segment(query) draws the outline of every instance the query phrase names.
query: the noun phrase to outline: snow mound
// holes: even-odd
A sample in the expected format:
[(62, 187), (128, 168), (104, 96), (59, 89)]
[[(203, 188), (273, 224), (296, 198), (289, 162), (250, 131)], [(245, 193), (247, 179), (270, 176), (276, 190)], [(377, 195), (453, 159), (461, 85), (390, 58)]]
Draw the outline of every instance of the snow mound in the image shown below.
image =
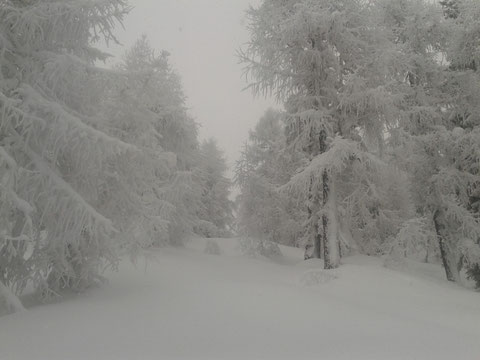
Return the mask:
[(218, 243), (214, 240), (211, 240), (211, 239), (207, 241), (205, 246), (204, 253), (212, 255), (221, 255), (222, 253), (222, 251)]
[(316, 269), (314, 270), (310, 270), (304, 273), (300, 278), (300, 283), (304, 286), (314, 286), (324, 284), (329, 282), (338, 278), (337, 273), (331, 270), (326, 270)]

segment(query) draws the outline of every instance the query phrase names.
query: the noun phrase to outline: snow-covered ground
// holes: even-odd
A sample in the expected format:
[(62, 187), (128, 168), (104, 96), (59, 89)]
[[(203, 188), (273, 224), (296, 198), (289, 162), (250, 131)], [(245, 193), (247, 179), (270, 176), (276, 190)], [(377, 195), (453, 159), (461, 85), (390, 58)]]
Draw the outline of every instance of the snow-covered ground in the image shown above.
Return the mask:
[(419, 264), (407, 272), (394, 271), (383, 267), (380, 259), (362, 256), (347, 257), (342, 268), (325, 273), (319, 260), (303, 261), (301, 250), (282, 247), (284, 258), (275, 261), (241, 256), (235, 239), (217, 239), (224, 253), (219, 256), (203, 254), (205, 240), (196, 238), (184, 249), (162, 249), (154, 251), (151, 259), (135, 266), (125, 260), (118, 273), (110, 274), (108, 284), (54, 304), (32, 307), (27, 311), (0, 318), (0, 359), (50, 360), (91, 359), (330, 359), (467, 359), (480, 360), (480, 294), (443, 281), (442, 269), (435, 265)]

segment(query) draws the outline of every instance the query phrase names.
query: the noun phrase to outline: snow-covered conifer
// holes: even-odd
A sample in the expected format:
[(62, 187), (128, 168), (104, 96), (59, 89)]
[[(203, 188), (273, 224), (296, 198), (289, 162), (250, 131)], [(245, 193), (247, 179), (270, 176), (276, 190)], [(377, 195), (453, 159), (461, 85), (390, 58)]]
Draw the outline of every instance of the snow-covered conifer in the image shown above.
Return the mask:
[(200, 221), (194, 226), (194, 231), (198, 234), (208, 237), (216, 237), (227, 236), (233, 225), (233, 202), (229, 199), (231, 182), (226, 176), (227, 164), (222, 152), (218, 147), (214, 139), (210, 139), (203, 142), (200, 147), (200, 157), (198, 165), (194, 172), (196, 174), (195, 179), (199, 183), (201, 192), (200, 205), (197, 215)]
[[(384, 151), (384, 134), (387, 127), (396, 121), (398, 103), (403, 100), (396, 93), (394, 75), (400, 73), (403, 65), (398, 52), (373, 7), (362, 1), (286, 1), (281, 3), (265, 0), (260, 7), (249, 10), (251, 39), (245, 51), (240, 51), (240, 56), (246, 67), (246, 73), (252, 81), (250, 87), (258, 94), (273, 92), (279, 100), (284, 102), (287, 112), (287, 145), (305, 152), (310, 162), (284, 187), (303, 196), (308, 208), (308, 223), (314, 257), (325, 257), (325, 268), (336, 268), (339, 264), (341, 239), (349, 238), (348, 229), (351, 224), (342, 224), (343, 203), (349, 196), (340, 185), (347, 172), (354, 167), (363, 167), (365, 173), (375, 169), (379, 163), (375, 158), (382, 158)], [(355, 181), (370, 196), (375, 193), (371, 180)], [(378, 206), (373, 206), (368, 210), (375, 213)]]
[(107, 217), (97, 205), (102, 193), (109, 185), (107, 178), (116, 178), (120, 158), (136, 152), (137, 148), (101, 130), (106, 120), (102, 108), (102, 79), (109, 72), (94, 66), (96, 61), (105, 59), (106, 55), (92, 45), (99, 40), (114, 41), (113, 28), (129, 10), (127, 4), (121, 0), (93, 1), (52, 1), (4, 1), (0, 7), (0, 154), (1, 199), (0, 209), (2, 228), (0, 238), (0, 250), (7, 261), (2, 263), (1, 278), (3, 283), (20, 293), (28, 280), (46, 291), (57, 291), (65, 287), (81, 289), (97, 279), (106, 263), (113, 267), (117, 261), (116, 245), (112, 242), (117, 232), (112, 219)]
[(479, 181), (477, 148), (479, 143), (478, 130), (479, 77), (475, 70), (476, 59), (469, 44), (479, 22), (470, 17), (479, 8), (469, 1), (456, 3), (444, 2), (456, 15), (447, 12), (447, 18), (443, 19), (442, 9), (438, 5), (424, 2), (406, 1), (401, 2), (402, 6), (392, 1), (386, 1), (384, 16), (393, 32), (398, 35), (395, 40), (404, 53), (409, 70), (405, 73), (404, 101), (396, 125), (391, 128), (391, 139), (397, 163), (410, 174), (412, 191), (418, 215), (431, 219), (448, 281), (460, 280), (459, 272), (467, 258), (464, 250), (471, 246), (463, 246), (465, 239), (477, 244), (480, 236), (480, 226), (474, 204), (477, 194)]
[(240, 232), (247, 237), (256, 237), (282, 244), (293, 246), (298, 246), (302, 243), (304, 232), (302, 224), (305, 222), (306, 212), (301, 203), (283, 193), (278, 190), (279, 186), (284, 185), (294, 173), (303, 158), (301, 153), (287, 149), (283, 122), (283, 113), (272, 110), (268, 110), (258, 122), (254, 130), (250, 132), (249, 141), (241, 154), (241, 159), (237, 161), (235, 180), (241, 191), (237, 199), (238, 206), (237, 219)]

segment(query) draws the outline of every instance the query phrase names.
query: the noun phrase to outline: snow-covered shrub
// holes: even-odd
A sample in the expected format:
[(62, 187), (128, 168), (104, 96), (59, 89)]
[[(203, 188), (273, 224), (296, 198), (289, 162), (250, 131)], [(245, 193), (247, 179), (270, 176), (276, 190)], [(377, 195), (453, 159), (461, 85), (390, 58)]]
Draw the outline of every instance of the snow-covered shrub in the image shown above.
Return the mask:
[(277, 243), (270, 241), (264, 240), (263, 242), (263, 246), (261, 249), (261, 255), (271, 259), (283, 256), (283, 255)]
[(222, 253), (222, 251), (220, 247), (216, 241), (211, 239), (209, 239), (206, 243), (206, 245), (204, 251), (206, 254), (215, 255), (221, 255)]
[(20, 311), (25, 310), (19, 299), (0, 281), (0, 316)]
[(278, 245), (272, 241), (264, 240), (258, 238), (250, 237), (239, 238), (239, 243), (241, 254), (252, 257), (264, 256), (264, 257), (272, 259), (283, 255)]
[(459, 248), (462, 265), (466, 270), (466, 274), (467, 278), (475, 282), (476, 288), (480, 290), (480, 245), (468, 239), (464, 239), (461, 243)]
[(474, 264), (469, 266), (466, 272), (467, 276), (467, 278), (474, 281), (475, 283), (476, 289), (480, 289), (480, 264)]
[(241, 237), (243, 238), (239, 238), (238, 242), (240, 251), (242, 254), (247, 256), (254, 257), (259, 255), (261, 251), (262, 243), (258, 238), (248, 237)]
[(428, 228), (425, 218), (414, 218), (404, 222), (396, 236), (392, 238), (384, 244), (384, 251), (388, 256), (390, 258), (394, 258), (398, 260), (413, 256), (423, 255), (423, 258), (426, 259), (428, 255), (428, 251), (429, 243), (433, 241), (434, 235), (431, 229)]
[(208, 238), (219, 237), (218, 233), (218, 229), (212, 222), (203, 220), (198, 220), (195, 224), (193, 228), (194, 233), (201, 236)]

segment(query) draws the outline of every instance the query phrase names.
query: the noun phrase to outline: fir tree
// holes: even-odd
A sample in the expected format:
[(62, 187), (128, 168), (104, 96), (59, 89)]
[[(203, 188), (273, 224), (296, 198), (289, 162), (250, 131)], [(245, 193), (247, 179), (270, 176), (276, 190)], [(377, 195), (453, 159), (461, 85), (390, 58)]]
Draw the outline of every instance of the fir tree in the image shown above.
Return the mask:
[[(351, 224), (342, 223), (346, 207), (353, 209), (347, 189), (342, 187), (343, 177), (355, 167), (354, 175), (366, 174), (363, 179), (355, 179), (356, 189), (349, 189), (355, 194), (362, 186), (370, 198), (377, 196), (368, 178), (375, 175), (381, 167), (384, 150), (384, 130), (396, 121), (398, 103), (403, 100), (396, 94), (395, 76), (401, 71), (397, 48), (373, 8), (362, 2), (353, 0), (344, 2), (303, 0), (282, 2), (266, 1), (258, 8), (250, 10), (251, 30), (251, 40), (246, 50), (239, 54), (246, 66), (246, 72), (252, 79), (251, 88), (257, 93), (273, 92), (279, 100), (284, 102), (287, 110), (287, 146), (303, 151), (311, 162), (302, 168), (284, 187), (284, 191), (293, 191), (297, 197), (303, 197), (307, 204), (308, 224), (315, 257), (324, 257), (326, 269), (339, 266), (341, 242), (353, 244), (347, 231)], [(379, 201), (371, 207), (372, 217), (377, 217)], [(364, 203), (366, 199), (357, 199)]]
[(278, 188), (288, 182), (294, 172), (301, 162), (303, 157), (301, 153), (287, 150), (283, 120), (285, 114), (272, 110), (267, 110), (263, 117), (258, 122), (254, 130), (250, 132), (248, 145), (242, 150), (241, 158), (236, 165), (236, 182), (242, 192), (237, 199), (238, 207), (238, 223), (241, 233), (245, 235), (296, 247), (301, 244), (304, 233), (302, 225), (305, 221), (305, 212), (302, 205), (293, 198), (279, 191)]
[(197, 175), (193, 178), (199, 183), (201, 193), (200, 200), (200, 205), (197, 215), (199, 219), (194, 228), (195, 232), (207, 237), (218, 237), (227, 236), (232, 229), (233, 221), (233, 204), (229, 197), (230, 194), (231, 182), (226, 176), (228, 168), (222, 152), (218, 147), (214, 139), (210, 139), (203, 142), (200, 147), (200, 160), (198, 165), (194, 172)]
[[(471, 52), (459, 53), (455, 50), (459, 42), (454, 41), (465, 29), (460, 30), (455, 24), (460, 18), (443, 20), (441, 10), (437, 5), (419, 2), (403, 1), (398, 8), (398, 2), (387, 2), (385, 18), (393, 32), (397, 34), (395, 41), (403, 50), (408, 70), (404, 72), (407, 87), (402, 90), (405, 101), (401, 109), (397, 129), (392, 128), (392, 143), (396, 148), (397, 163), (410, 173), (413, 193), (419, 215), (431, 219), (435, 231), (442, 260), (448, 281), (459, 281), (459, 272), (465, 259), (465, 242), (477, 242), (480, 232), (478, 217), (472, 209), (470, 203), (470, 195), (475, 193), (478, 182), (478, 173), (470, 166), (471, 154), (476, 154), (477, 120), (474, 109), (478, 103), (478, 78), (467, 65), (472, 63)], [(439, 61), (440, 56), (445, 57), (450, 64), (448, 65)]]

